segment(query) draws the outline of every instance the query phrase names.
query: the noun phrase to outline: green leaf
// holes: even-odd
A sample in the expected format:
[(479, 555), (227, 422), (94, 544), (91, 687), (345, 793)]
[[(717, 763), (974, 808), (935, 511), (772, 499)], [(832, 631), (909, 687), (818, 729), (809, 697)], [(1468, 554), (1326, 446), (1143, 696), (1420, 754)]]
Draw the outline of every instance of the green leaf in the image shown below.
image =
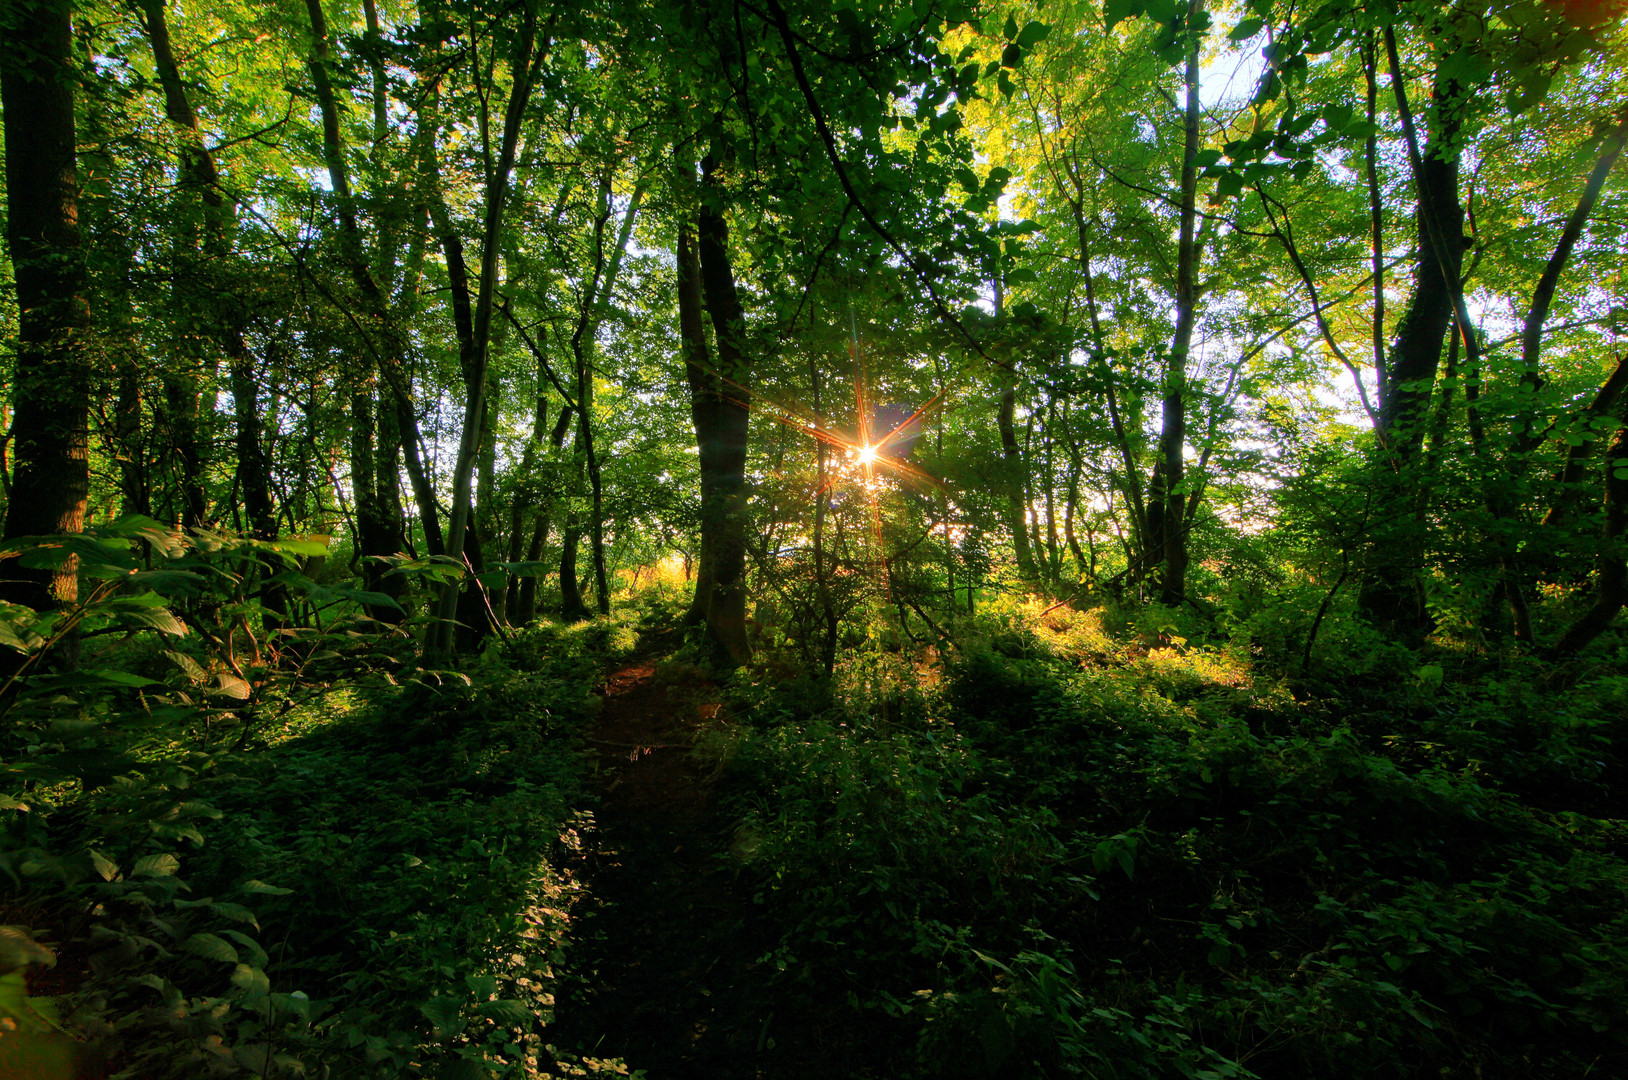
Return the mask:
[(419, 1011), (433, 1023), (438, 1037), (444, 1038), (461, 1029), (462, 1000), (448, 995), (439, 995), (419, 1006)]
[(238, 954), (235, 948), (222, 938), (210, 933), (199, 933), (191, 936), (181, 946), (182, 950), (208, 959), (234, 963), (238, 962)]
[(1006, 40), (1010, 42), (1017, 38), (1019, 33), (1019, 28), (1013, 17), (1009, 15), (1006, 20), (1003, 31), (1003, 35)]
[(290, 895), (294, 890), (269, 885), (258, 880), (251, 879), (239, 887), (241, 891), (248, 894), (278, 896)]
[(1106, 30), (1112, 31), (1118, 23), (1141, 15), (1145, 10), (1144, 0), (1105, 0), (1103, 9)]
[(196, 683), (204, 681), (207, 677), (203, 668), (194, 658), (187, 654), (173, 651), (167, 651), (163, 654), (178, 666), (177, 667), (191, 680)]
[(312, 557), (323, 556), (328, 553), (331, 537), (318, 534), (306, 538), (298, 539), (293, 538), (262, 542), (267, 548), (276, 552), (288, 555)]
[(520, 1028), (529, 1028), (536, 1020), (535, 1014), (524, 1002), (513, 999), (499, 999), (488, 1002), (483, 1008), (486, 1016), (501, 1025)]
[(92, 850), (89, 854), (94, 869), (104, 881), (113, 881), (118, 872), (117, 864), (97, 851)]
[(269, 977), (263, 970), (244, 963), (238, 963), (231, 977), (232, 984), (252, 996), (262, 996), (270, 993)]
[(1016, 41), (1020, 48), (1027, 50), (1031, 49), (1048, 36), (1051, 30), (1050, 25), (1035, 21), (1029, 21), (1018, 35)]
[(1259, 34), (1265, 25), (1264, 20), (1259, 18), (1245, 18), (1239, 22), (1229, 34), (1229, 40), (1236, 42), (1246, 42)]
[(228, 919), (253, 926), (259, 930), (259, 926), (256, 917), (252, 910), (243, 905), (229, 902), (212, 902), (209, 906), (210, 910)]

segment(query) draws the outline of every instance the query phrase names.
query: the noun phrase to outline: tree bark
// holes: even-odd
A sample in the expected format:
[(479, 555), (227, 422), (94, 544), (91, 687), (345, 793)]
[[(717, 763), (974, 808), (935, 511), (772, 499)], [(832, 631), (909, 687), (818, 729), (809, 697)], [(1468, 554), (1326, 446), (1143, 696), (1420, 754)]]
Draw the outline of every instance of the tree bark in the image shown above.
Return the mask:
[(706, 625), (712, 597), (713, 566), (712, 543), (715, 531), (707, 522), (706, 508), (716, 499), (714, 485), (717, 469), (711, 446), (702, 436), (711, 429), (719, 395), (718, 379), (714, 373), (705, 328), (705, 316), (699, 253), (692, 226), (687, 221), (680, 224), (677, 242), (677, 288), (680, 336), (690, 397), (692, 423), (696, 432), (700, 466), (702, 521), (700, 544), (696, 561), (692, 601), (684, 618), (684, 624), (690, 626)]
[[(537, 49), (537, 0), (522, 0), (518, 32), (509, 63), (512, 85), (505, 108), (503, 127), (493, 168), (486, 177), (481, 258), (478, 286), (467, 332), (459, 325), (460, 357), (466, 392), (458, 450), (453, 471), (453, 497), (447, 532), (447, 555), (456, 560), (462, 557), (472, 511), (473, 480), (489, 386), (489, 348), (502, 224), (523, 121), (542, 58), (548, 47), (547, 35), (541, 47)], [(450, 626), (456, 615), (460, 582), (450, 582), (444, 587), (440, 605), (441, 625), (430, 637), (431, 652), (450, 653), (454, 644)], [(467, 283), (462, 291), (454, 284), (454, 306), (468, 303)]]
[[(0, 21), (0, 100), (5, 117), (7, 232), (19, 308), (18, 347), (12, 397), (14, 470), (5, 522), (5, 538), (81, 532), (88, 493), (89, 309), (83, 295), (86, 280), (79, 227), (71, 15), (67, 0), (40, 0), (36, 3), (11, 5)], [(5, 566), (0, 598), (40, 609), (77, 600), (76, 563), (71, 558), (56, 570)]]
[(745, 472), (748, 448), (750, 393), (746, 386), (751, 373), (744, 340), (744, 314), (738, 295), (728, 249), (728, 228), (720, 208), (725, 195), (717, 176), (717, 162), (710, 155), (703, 161), (703, 190), (696, 231), (701, 284), (717, 345), (717, 376), (697, 409), (692, 403), (701, 462), (703, 548), (710, 558), (711, 580), (705, 604), (706, 626), (715, 654), (724, 664), (739, 665), (751, 658), (745, 619), (746, 519), (747, 494)]
[[(1030, 540), (1023, 473), (1024, 463), (1015, 428), (1016, 385), (1017, 379), (1015, 368), (1005, 367), (998, 372), (1000, 390), (997, 400), (997, 425), (1001, 447), (1001, 486), (1004, 498), (1007, 527), (1013, 543), (1015, 561), (1020, 575), (1027, 580), (1033, 578), (1036, 572)], [(998, 319), (1004, 312), (1004, 285), (998, 267), (993, 278), (994, 313)]]
[[(1369, 618), (1410, 635), (1421, 635), (1430, 625), (1418, 576), (1422, 538), (1416, 516), (1407, 509), (1427, 487), (1419, 454), (1430, 420), (1430, 406), (1445, 337), (1460, 304), (1464, 216), (1459, 197), (1458, 119), (1452, 105), (1457, 90), (1438, 76), (1435, 97), (1439, 107), (1428, 145), (1420, 151), (1391, 29), (1384, 31), (1393, 89), (1397, 99), (1414, 179), (1416, 246), (1413, 295), (1398, 325), (1388, 361), (1387, 390), (1379, 413), (1380, 467), (1375, 481), (1383, 490), (1376, 498), (1377, 507), (1395, 509), (1369, 540), (1365, 581), (1359, 593), (1359, 607)], [(1479, 368), (1472, 328), (1464, 325), (1459, 335), (1466, 347), (1466, 368)]]
[(1185, 89), (1184, 136), (1180, 186), (1176, 300), (1177, 323), (1166, 367), (1160, 440), (1158, 487), (1149, 484), (1149, 516), (1157, 515), (1157, 522), (1150, 521), (1150, 532), (1155, 532), (1161, 566), (1159, 600), (1166, 605), (1177, 605), (1185, 599), (1188, 547), (1183, 484), (1185, 466), (1187, 365), (1196, 317), (1197, 293), (1196, 278), (1197, 246), (1195, 242), (1197, 167), (1200, 133), (1199, 55), (1202, 35), (1191, 28), (1203, 13), (1203, 0), (1191, 0), (1188, 10), (1190, 40), (1184, 74)]

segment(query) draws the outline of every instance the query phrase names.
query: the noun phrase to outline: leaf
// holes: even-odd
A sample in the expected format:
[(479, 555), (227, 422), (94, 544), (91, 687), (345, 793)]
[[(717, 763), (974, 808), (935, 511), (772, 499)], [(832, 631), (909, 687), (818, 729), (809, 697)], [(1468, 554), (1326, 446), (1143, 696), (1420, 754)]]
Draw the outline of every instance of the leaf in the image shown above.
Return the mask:
[(501, 1025), (520, 1028), (529, 1028), (536, 1020), (535, 1013), (522, 1001), (511, 999), (499, 999), (488, 1002), (483, 1008), (486, 1016)]
[(163, 654), (168, 658), (190, 679), (196, 683), (204, 681), (207, 676), (203, 668), (196, 659), (187, 654), (173, 651), (167, 651)]
[(232, 1047), (232, 1056), (237, 1065), (252, 1075), (266, 1076), (269, 1065), (269, 1048), (263, 1044), (240, 1044)]
[(94, 869), (104, 881), (113, 881), (118, 872), (117, 864), (99, 852), (92, 849), (89, 854)]
[(1016, 41), (1020, 48), (1027, 50), (1031, 49), (1048, 36), (1051, 30), (1050, 25), (1035, 21), (1029, 21), (1018, 35)]
[(1236, 42), (1245, 42), (1257, 36), (1266, 24), (1263, 19), (1250, 17), (1241, 20), (1228, 35), (1229, 40)]
[(435, 1025), (437, 1037), (445, 1037), (459, 1030), (463, 1003), (460, 999), (447, 995), (439, 995), (420, 1005), (419, 1011)]
[(290, 561), (300, 557), (320, 557), (328, 554), (330, 537), (316, 535), (306, 538), (290, 538), (271, 541), (259, 541), (257, 545)]
[(191, 936), (181, 946), (182, 951), (189, 952), (207, 959), (235, 963), (239, 960), (237, 950), (221, 937), (208, 933), (199, 933)]
[[(186, 625), (166, 608), (142, 603), (132, 603), (122, 598), (109, 606), (111, 613), (122, 625), (151, 628), (172, 636), (185, 636), (188, 632)], [(154, 597), (158, 594), (147, 594)]]
[(1012, 16), (1008, 14), (1003, 30), (1003, 35), (1006, 40), (1010, 42), (1017, 38), (1019, 33), (1019, 29), (1017, 24)]
[(252, 696), (253, 690), (252, 686), (245, 680), (236, 676), (224, 672), (217, 674), (217, 684), (216, 692), (238, 700), (247, 700)]
[(222, 929), (221, 935), (237, 943), (240, 948), (240, 959), (246, 955), (245, 962), (255, 967), (264, 968), (269, 962), (269, 956), (255, 939), (240, 931), (229, 929)]
[(1104, 0), (1104, 14), (1105, 28), (1111, 32), (1119, 22), (1139, 16), (1145, 11), (1144, 0)]
[(256, 917), (252, 910), (243, 905), (229, 902), (212, 902), (209, 906), (212, 911), (230, 920), (247, 924), (259, 929)]
[(252, 996), (262, 996), (270, 993), (269, 977), (263, 970), (244, 963), (238, 963), (231, 977), (232, 984)]
[(256, 895), (282, 896), (291, 894), (293, 890), (270, 885), (255, 879), (251, 879), (240, 886), (240, 891)]

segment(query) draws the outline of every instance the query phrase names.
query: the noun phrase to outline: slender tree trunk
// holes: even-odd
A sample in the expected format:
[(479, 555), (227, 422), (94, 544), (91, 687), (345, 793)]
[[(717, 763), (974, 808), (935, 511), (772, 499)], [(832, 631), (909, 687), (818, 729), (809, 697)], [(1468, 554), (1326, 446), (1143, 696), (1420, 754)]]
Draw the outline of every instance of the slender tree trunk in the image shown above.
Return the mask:
[(702, 528), (691, 604), (684, 618), (685, 625), (705, 625), (712, 598), (713, 564), (711, 547), (716, 530), (707, 523), (707, 508), (716, 504), (718, 498), (715, 486), (718, 468), (713, 445), (702, 438), (712, 429), (719, 402), (718, 380), (713, 370), (705, 329), (705, 318), (699, 253), (692, 227), (686, 222), (680, 225), (677, 243), (677, 285), (681, 348), (684, 354), (686, 375), (689, 386), (692, 422), (696, 432), (700, 466)]
[[(14, 270), (19, 316), (17, 353), (12, 393), (14, 470), (5, 525), (5, 538), (82, 531), (88, 492), (89, 309), (84, 298), (85, 273), (79, 228), (71, 16), (67, 0), (12, 5), (0, 15), (0, 96), (5, 118), (7, 237)], [(39, 609), (75, 602), (78, 592), (75, 560), (68, 560), (57, 570), (34, 570), (7, 563), (0, 598)]]
[(1607, 454), (1604, 469), (1604, 516), (1596, 581), (1591, 605), (1546, 653), (1551, 660), (1576, 655), (1610, 626), (1628, 599), (1628, 562), (1624, 550), (1624, 536), (1628, 529), (1628, 479), (1619, 477), (1617, 463), (1628, 460), (1628, 426), (1619, 429)]
[[(1035, 565), (1029, 536), (1028, 509), (1025, 497), (1024, 463), (1015, 428), (1016, 387), (1017, 377), (1015, 370), (1003, 367), (998, 374), (1000, 390), (997, 402), (997, 424), (1001, 447), (1001, 485), (1004, 490), (1007, 525), (1013, 544), (1016, 563), (1020, 575), (1027, 579), (1035, 577)], [(994, 307), (997, 318), (1004, 313), (1004, 286), (998, 269), (993, 278)]]
[[(1366, 176), (1369, 199), (1373, 305), (1371, 319), (1372, 352), (1376, 383), (1376, 396), (1382, 416), (1391, 393), (1385, 354), (1385, 260), (1383, 202), (1378, 171), (1377, 132), (1368, 136), (1365, 145)], [(1376, 47), (1373, 30), (1366, 35), (1362, 51), (1366, 96), (1366, 117), (1370, 125), (1376, 125), (1377, 104)]]
[[(1179, 233), (1177, 259), (1177, 321), (1165, 377), (1159, 459), (1163, 469), (1159, 494), (1163, 504), (1159, 542), (1163, 566), (1160, 581), (1160, 601), (1172, 606), (1185, 600), (1188, 553), (1184, 483), (1185, 467), (1187, 366), (1197, 311), (1197, 246), (1195, 242), (1197, 164), (1200, 136), (1199, 56), (1202, 34), (1191, 29), (1184, 78), (1186, 91), (1179, 213)], [(1203, 0), (1190, 0), (1189, 27), (1203, 14)]]
[[(548, 42), (535, 51), (538, 13), (536, 0), (523, 0), (517, 35), (509, 64), (512, 81), (495, 165), (487, 178), (479, 282), (466, 338), (460, 329), (460, 358), (466, 390), (459, 444), (452, 477), (453, 497), (447, 532), (447, 555), (461, 560), (472, 512), (473, 480), (489, 384), (489, 348), (503, 217), (521, 129), (541, 58), (547, 52)], [(451, 622), (456, 615), (460, 583), (450, 582), (444, 589), (440, 604), (441, 629), (431, 636), (432, 652), (449, 653), (452, 647)], [(468, 303), (467, 283), (463, 290), (463, 303)], [(455, 307), (460, 289), (454, 283)]]
[(602, 314), (611, 299), (644, 192), (643, 183), (635, 189), (620, 228), (616, 244), (607, 261), (604, 246), (604, 232), (613, 211), (610, 176), (607, 172), (601, 183), (601, 210), (595, 224), (593, 274), (571, 342), (576, 371), (578, 442), (583, 453), (591, 496), (589, 531), (596, 590), (596, 605), (601, 615), (610, 614), (610, 598), (606, 562), (604, 534), (603, 480), (592, 427), (593, 374), (591, 360)]

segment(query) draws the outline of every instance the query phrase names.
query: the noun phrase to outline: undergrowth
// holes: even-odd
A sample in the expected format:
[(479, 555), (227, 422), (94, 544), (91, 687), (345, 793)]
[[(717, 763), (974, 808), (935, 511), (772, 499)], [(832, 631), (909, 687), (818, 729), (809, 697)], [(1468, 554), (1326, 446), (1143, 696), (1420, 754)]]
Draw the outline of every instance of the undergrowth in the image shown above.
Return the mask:
[[(365, 620), (361, 605), (381, 598), (317, 583), (296, 569), (303, 546), (187, 536), (136, 519), (76, 542), (84, 576), (120, 582), (122, 589), (87, 588), (79, 607), (43, 616), (10, 608), (1, 635), (28, 660), (9, 700), (0, 792), (0, 900), (10, 929), (0, 966), (0, 1014), (17, 1036), (0, 1035), (0, 1074), (134, 1077), (520, 1077), (625, 1074), (626, 1068), (549, 1045), (547, 1027), (579, 889), (570, 868), (586, 811), (580, 732), (599, 704), (589, 691), (603, 665), (630, 647), (635, 634), (626, 621), (534, 626), (497, 643), (460, 670), (425, 669), (405, 632)], [(70, 617), (76, 620), (83, 660), (75, 671), (33, 665)], [(292, 598), (292, 612), (268, 613), (246, 594), (246, 579), (275, 572)], [(60, 970), (40, 969), (54, 946)]]
[(1308, 678), (1288, 648), (1276, 670), (1246, 631), (1219, 632), (1171, 610), (1078, 612), (1010, 602), (961, 627), (936, 679), (917, 678), (903, 652), (852, 655), (823, 694), (791, 693), (742, 677), (735, 706), (751, 727), (736, 751), (737, 799), (755, 846), (744, 870), (783, 936), (765, 963), (803, 1007), (848, 1014), (852, 1029), (886, 1033), (867, 1053), (897, 1075), (1049, 1077), (1583, 1077), (1628, 1073), (1628, 835), (1619, 820), (1624, 678), (1619, 664), (1569, 688), (1532, 662), (1409, 652), (1340, 625)]

